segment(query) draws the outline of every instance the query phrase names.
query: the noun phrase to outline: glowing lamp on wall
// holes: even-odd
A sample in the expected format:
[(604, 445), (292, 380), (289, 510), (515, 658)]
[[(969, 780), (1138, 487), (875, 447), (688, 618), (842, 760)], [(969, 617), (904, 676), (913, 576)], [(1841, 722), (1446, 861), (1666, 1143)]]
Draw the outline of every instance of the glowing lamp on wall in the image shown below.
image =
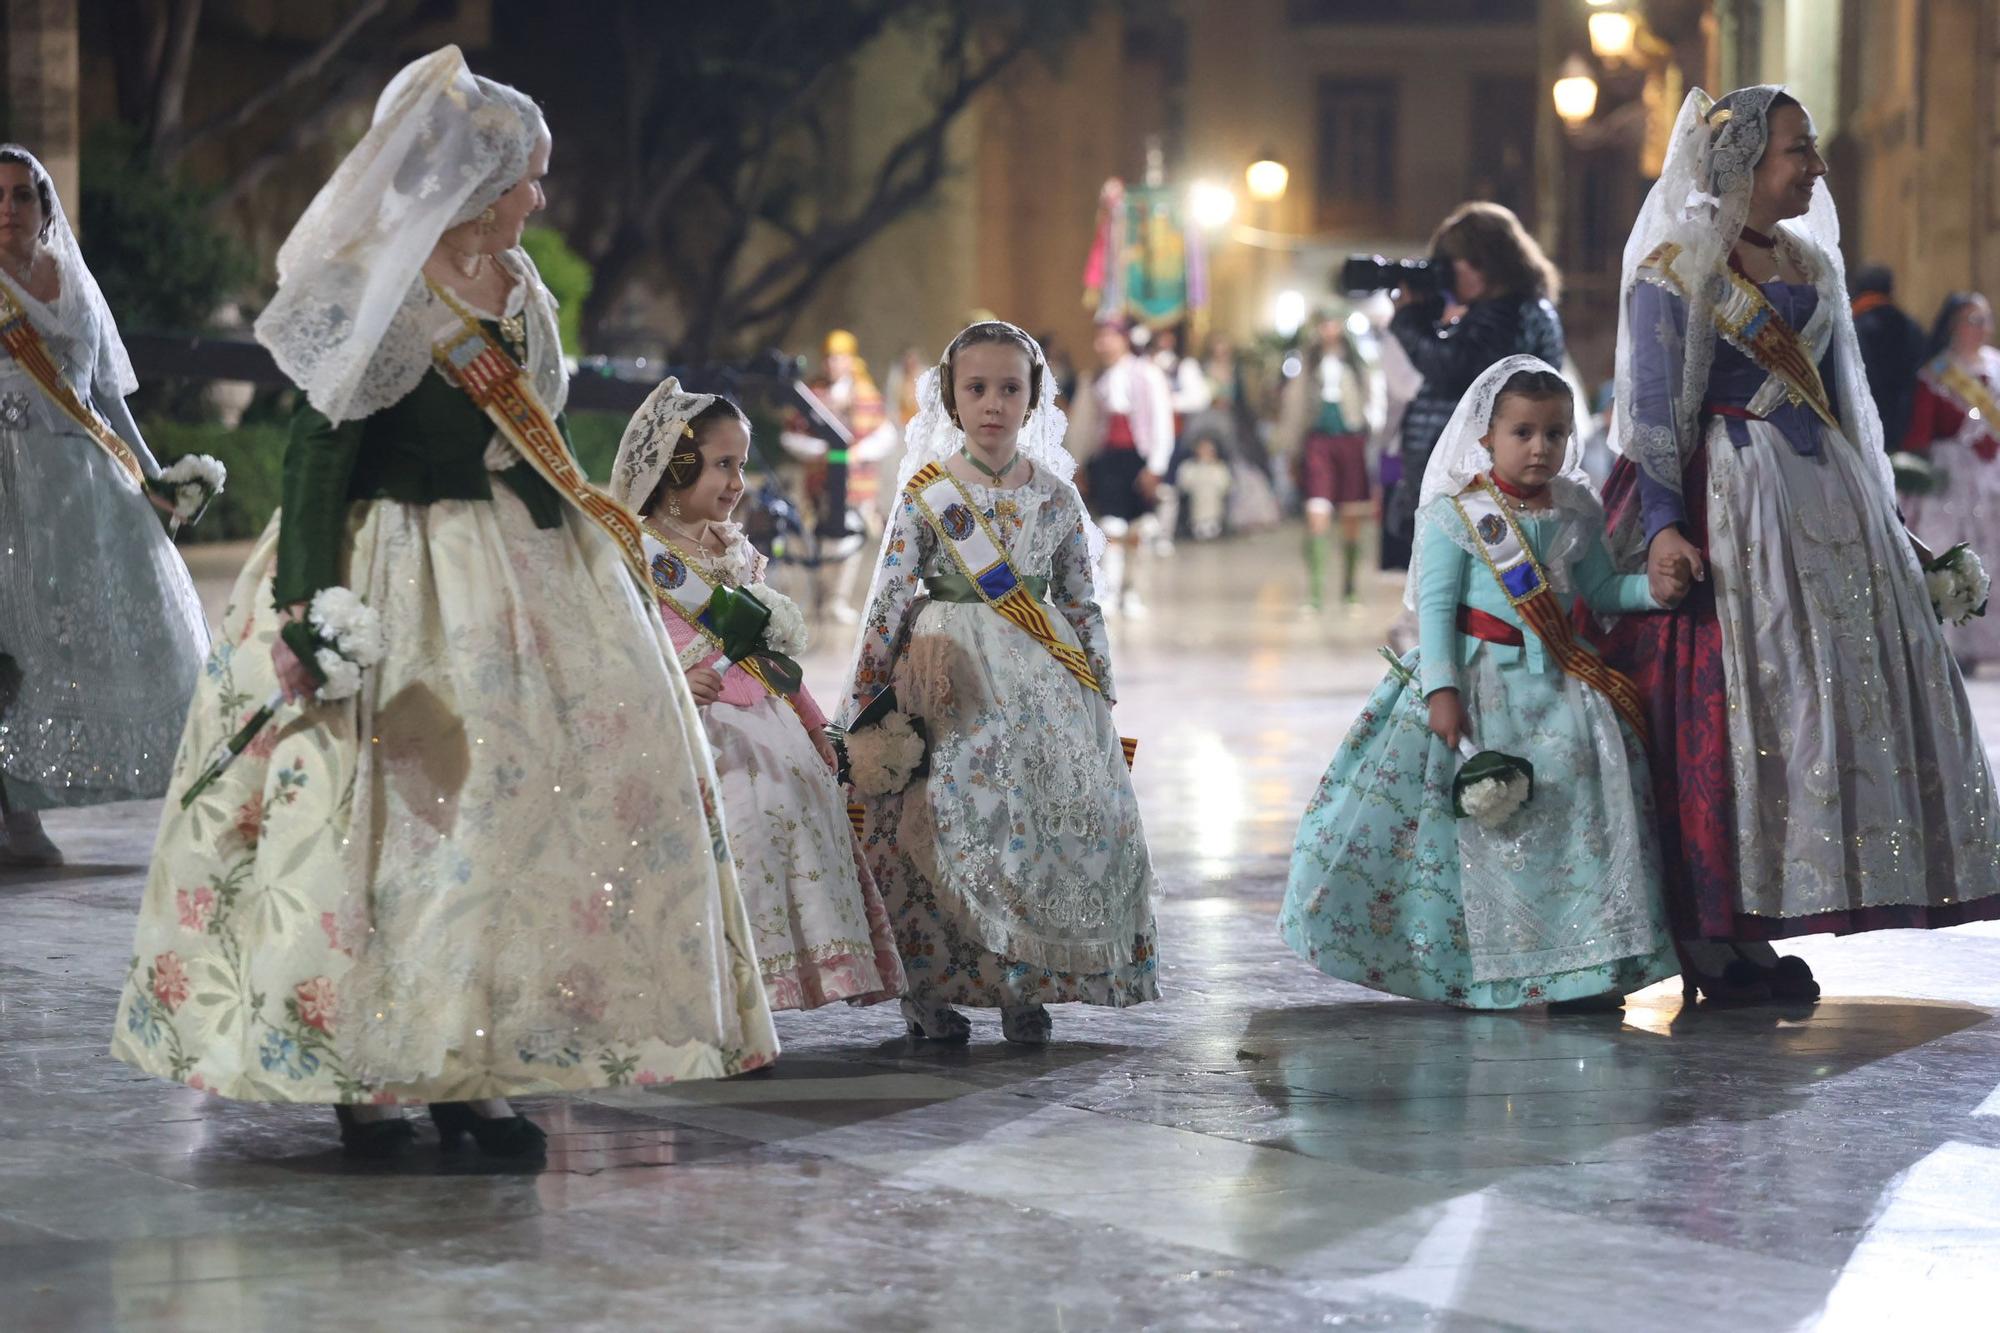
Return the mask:
[(1581, 60), (1573, 56), (1565, 65), (1561, 76), (1554, 83), (1552, 91), (1556, 113), (1568, 127), (1574, 128), (1589, 120), (1594, 113), (1598, 97), (1598, 85), (1588, 68)]
[(1289, 182), (1289, 169), (1268, 153), (1249, 165), (1245, 172), (1246, 186), (1253, 200), (1262, 203), (1274, 203), (1284, 196)]

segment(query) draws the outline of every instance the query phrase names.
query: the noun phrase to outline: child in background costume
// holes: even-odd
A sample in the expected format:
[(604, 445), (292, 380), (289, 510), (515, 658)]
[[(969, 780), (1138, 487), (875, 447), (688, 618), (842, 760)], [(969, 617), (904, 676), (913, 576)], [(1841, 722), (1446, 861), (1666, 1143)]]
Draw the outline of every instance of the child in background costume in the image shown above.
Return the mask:
[[(1279, 928), (1287, 944), (1328, 974), (1396, 994), (1484, 1010), (1572, 1000), (1594, 1009), (1679, 970), (1662, 903), (1639, 702), (1628, 681), (1610, 671), (1568, 633), (1568, 604), (1578, 593), (1598, 613), (1650, 611), (1685, 594), (1687, 570), (1649, 590), (1646, 575), (1616, 576), (1601, 541), (1602, 513), (1580, 469), (1567, 384), (1543, 361), (1516, 355), (1485, 372), (1468, 391), (1426, 467), (1407, 601), (1420, 617), (1420, 647), (1377, 689), (1333, 761), (1301, 824)], [(1533, 767), (1532, 796), (1494, 827), (1453, 812), (1460, 739), (1469, 736), (1474, 747), (1526, 759)]]
[(901, 501), (883, 545), (843, 712), (851, 722), (893, 682), (900, 707), (919, 716), (929, 738), (928, 773), (906, 787), (867, 798), (865, 848), (894, 920), (909, 986), (902, 1008), (913, 1034), (965, 1041), (970, 1025), (951, 1005), (1001, 1008), (1003, 1034), (1011, 1041), (1042, 1044), (1052, 1026), (1045, 1005), (1069, 1000), (1118, 1007), (1157, 998), (1151, 872), (1140, 816), (1110, 711), (1114, 690), (1091, 569), (1101, 537), (1084, 514), (1045, 362), (1036, 343), (1013, 325), (987, 321), (962, 331), (923, 380), (898, 489)]
[(685, 393), (671, 377), (651, 394), (625, 430), (613, 471), (613, 494), (642, 518), (658, 604), (715, 751), (731, 850), (749, 914), (763, 981), (772, 1010), (811, 1009), (841, 999), (872, 1004), (899, 994), (904, 982), (886, 912), (860, 854), (833, 769), (834, 751), (824, 733), (825, 717), (802, 684), (788, 694), (755, 657), (734, 665), (721, 659), (721, 643), (695, 625), (715, 586), (744, 589), (774, 612), (772, 627), (787, 621), (797, 641), (773, 644), (780, 653), (803, 651), (803, 620), (793, 605), (762, 582), (766, 561), (729, 517), (742, 495), (750, 440), (747, 420), (733, 402), (715, 395)]
[[(1908, 498), (1903, 506), (1912, 528), (1936, 554), (1963, 542), (1985, 549), (2000, 526), (2000, 436), (2000, 352), (1989, 344), (1994, 318), (1987, 298), (1975, 292), (1952, 293), (1941, 307), (1912, 396), (1909, 425), (1900, 447), (1925, 455), (1943, 472), (1946, 484), (1941, 494)], [(2000, 659), (2000, 616), (1984, 616), (1944, 627), (1945, 639), (1966, 673), (1974, 670), (1979, 662)]]

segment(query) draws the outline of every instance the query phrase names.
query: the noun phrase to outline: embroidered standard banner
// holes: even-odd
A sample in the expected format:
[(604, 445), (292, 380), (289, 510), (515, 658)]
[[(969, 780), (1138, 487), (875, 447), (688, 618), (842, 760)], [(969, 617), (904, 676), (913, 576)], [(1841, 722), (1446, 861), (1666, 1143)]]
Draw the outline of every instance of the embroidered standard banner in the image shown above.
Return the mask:
[(905, 492), (929, 522), (969, 582), (992, 609), (1031, 636), (1083, 685), (1101, 694), (1101, 686), (1083, 650), (1060, 639), (1043, 604), (1034, 598), (1007, 559), (1005, 547), (963, 485), (935, 462), (920, 469), (909, 481)]
[[(642, 529), (642, 544), (649, 573), (649, 585), (658, 601), (695, 631), (699, 654), (691, 660), (684, 654), (680, 662), (684, 670), (717, 652), (726, 652), (726, 646), (710, 621), (714, 588), (699, 572), (686, 551), (650, 529)], [(733, 661), (773, 695), (794, 702), (772, 683), (753, 656)]]
[(440, 339), (433, 347), (433, 359), (449, 382), (461, 388), (490, 419), (505, 438), (558, 493), (614, 540), (640, 584), (650, 586), (651, 578), (639, 523), (635, 516), (585, 478), (564, 445), (560, 431), (521, 367), (451, 294), (431, 282), (430, 289), (460, 317), (463, 328)]
[(1569, 620), (1511, 512), (1483, 474), (1472, 487), (1454, 499), (1454, 506), (1474, 538), (1476, 546), (1512, 606), (1541, 639), (1550, 656), (1566, 672), (1603, 694), (1643, 743), (1647, 740), (1648, 730), (1642, 698), (1633, 680), (1612, 668), (1575, 639)]
[(62, 374), (39, 331), (4, 283), (0, 283), (0, 344), (52, 402), (110, 456), (136, 490), (145, 488), (145, 471), (134, 451), (94, 410), (84, 403)]

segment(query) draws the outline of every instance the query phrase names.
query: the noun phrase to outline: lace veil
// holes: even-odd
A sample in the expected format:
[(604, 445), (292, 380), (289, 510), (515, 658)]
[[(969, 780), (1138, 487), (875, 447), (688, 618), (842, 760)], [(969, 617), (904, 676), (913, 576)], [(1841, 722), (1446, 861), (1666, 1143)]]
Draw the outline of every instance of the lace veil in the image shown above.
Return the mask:
[(691, 421), (716, 401), (717, 395), (683, 392), (677, 377), (669, 377), (652, 391), (623, 431), (612, 470), (609, 493), (635, 515), (659, 482)]
[[(1480, 438), (1487, 433), (1496, 403), (1507, 381), (1518, 372), (1537, 371), (1561, 377), (1558, 369), (1533, 356), (1516, 355), (1500, 360), (1482, 374), (1463, 395), (1432, 452), (1421, 482), (1417, 508), (1419, 525), (1433, 524), (1456, 544), (1477, 557), (1477, 544), (1449, 503), (1491, 466), (1491, 454)], [(1550, 496), (1556, 510), (1569, 519), (1558, 537), (1541, 551), (1542, 562), (1558, 590), (1567, 592), (1567, 564), (1580, 545), (1603, 529), (1603, 511), (1582, 464), (1581, 434), (1573, 427), (1559, 472), (1550, 482)], [(1423, 541), (1418, 541), (1413, 550), (1404, 595), (1405, 606), (1415, 611), (1421, 579)], [(1580, 403), (1572, 402), (1572, 425), (1584, 419)]]
[[(1701, 89), (1691, 90), (1676, 120), (1663, 173), (1647, 196), (1624, 250), (1611, 446), (1659, 482), (1678, 490), (1685, 465), (1702, 441), (1702, 410), (1718, 337), (1714, 320), (1717, 303), (1728, 292), (1728, 260), (1749, 213), (1754, 172), (1768, 145), (1770, 107), (1782, 88), (1758, 84), (1713, 100)], [(1879, 479), (1893, 508), (1893, 489), (1877, 412), (1868, 393), (1850, 313), (1835, 204), (1823, 179), (1816, 183), (1808, 212), (1780, 224), (1780, 235), (1803, 247), (1821, 303), (1831, 311), (1835, 406), (1850, 443), (1878, 461)], [(1685, 320), (1667, 327), (1634, 328), (1634, 291), (1641, 282), (1661, 283), (1680, 300)], [(1643, 383), (1656, 383), (1660, 371), (1637, 369), (1634, 354), (1644, 345), (1664, 353), (1663, 395), (1669, 407), (1666, 422), (1642, 422), (1633, 415)], [(1669, 244), (1680, 248), (1671, 265), (1678, 283), (1669, 283), (1648, 261)], [(1614, 533), (1614, 553), (1629, 558), (1635, 554), (1637, 531)]]
[[(96, 328), (97, 342), (93, 383), (89, 386), (94, 396), (123, 398), (137, 389), (136, 375), (103, 294), (83, 258), (76, 237), (48, 171), (34, 155), (19, 144), (7, 143), (3, 147), (27, 159), (33, 180), (45, 187), (52, 211), (47, 245), (59, 269), (61, 293), (59, 305), (64, 322), (74, 329)], [(33, 309), (40, 305), (30, 299), (23, 309)], [(9, 281), (18, 301), (23, 292)]]
[[(549, 133), (540, 111), (526, 94), (471, 73), (457, 47), (449, 45), (408, 65), (391, 82), (379, 98), (370, 128), (308, 207), (277, 255), (279, 290), (255, 323), (256, 335), (315, 407), (336, 423), (369, 415), (405, 397), (429, 368), (430, 334), (416, 311), (427, 295), (418, 281), (422, 265), (445, 230), (476, 218), (524, 175), (536, 144)], [(537, 306), (552, 305), (538, 279), (530, 285), (530, 313), (541, 323)], [(518, 250), (509, 257), (533, 274)]]
[[(1039, 399), (1017, 438), (1018, 455), (1033, 464), (1036, 474), (1072, 491), (1083, 526), (1092, 571), (1098, 569), (1106, 544), (1104, 533), (1087, 515), (1080, 495), (1074, 495), (1075, 457), (1063, 446), (1068, 424), (1065, 414), (1055, 405), (1056, 379), (1039, 344), (1024, 333), (1020, 334), (1042, 371)], [(941, 388), (942, 365), (933, 365), (922, 373), (916, 392), (918, 411), (905, 430), (905, 450), (896, 478), (894, 495), (900, 496), (912, 477), (925, 465), (944, 462), (965, 448), (965, 436), (944, 405)], [(885, 531), (864, 606), (874, 606), (887, 578), (886, 562), (894, 528), (893, 521)], [(859, 646), (846, 678), (853, 682), (861, 664)]]

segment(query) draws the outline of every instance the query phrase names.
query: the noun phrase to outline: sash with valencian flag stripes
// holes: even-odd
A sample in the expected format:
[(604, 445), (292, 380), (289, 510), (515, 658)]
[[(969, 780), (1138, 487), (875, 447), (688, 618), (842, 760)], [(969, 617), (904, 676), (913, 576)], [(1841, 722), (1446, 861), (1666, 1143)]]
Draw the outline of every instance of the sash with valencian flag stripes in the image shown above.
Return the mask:
[(1525, 623), (1539, 635), (1548, 653), (1564, 671), (1603, 694), (1643, 744), (1649, 735), (1642, 698), (1633, 680), (1609, 666), (1575, 639), (1570, 621), (1510, 511), (1484, 474), (1465, 492), (1454, 498), (1453, 503), (1474, 539), (1476, 547), (1511, 604)]
[(464, 328), (444, 335), (433, 347), (433, 360), (449, 382), (462, 389), (543, 479), (613, 540), (643, 588), (652, 586), (641, 528), (635, 516), (583, 477), (564, 444), (561, 433), (546, 406), (537, 397), (521, 365), (494, 340), (459, 300), (426, 277), (428, 287), (458, 315)]
[(0, 283), (0, 347), (16, 361), (58, 409), (84, 430), (90, 439), (107, 453), (135, 488), (144, 489), (145, 471), (133, 450), (100, 416), (81, 400), (55, 363), (39, 331), (4, 283)]
[[(642, 539), (648, 562), (651, 590), (658, 601), (692, 629), (696, 637), (681, 661), (684, 671), (714, 653), (726, 651), (724, 643), (710, 621), (714, 589), (699, 572), (686, 550), (649, 528), (644, 530)], [(720, 672), (732, 664), (741, 668), (769, 692), (797, 708), (796, 703), (773, 684), (753, 656), (730, 662), (725, 655)]]
[(1037, 641), (1086, 688), (1101, 693), (1101, 686), (1083, 651), (1059, 638), (1044, 606), (1027, 588), (1006, 558), (1006, 548), (960, 482), (934, 462), (914, 473), (904, 492), (932, 525), (964, 575), (991, 608)]

